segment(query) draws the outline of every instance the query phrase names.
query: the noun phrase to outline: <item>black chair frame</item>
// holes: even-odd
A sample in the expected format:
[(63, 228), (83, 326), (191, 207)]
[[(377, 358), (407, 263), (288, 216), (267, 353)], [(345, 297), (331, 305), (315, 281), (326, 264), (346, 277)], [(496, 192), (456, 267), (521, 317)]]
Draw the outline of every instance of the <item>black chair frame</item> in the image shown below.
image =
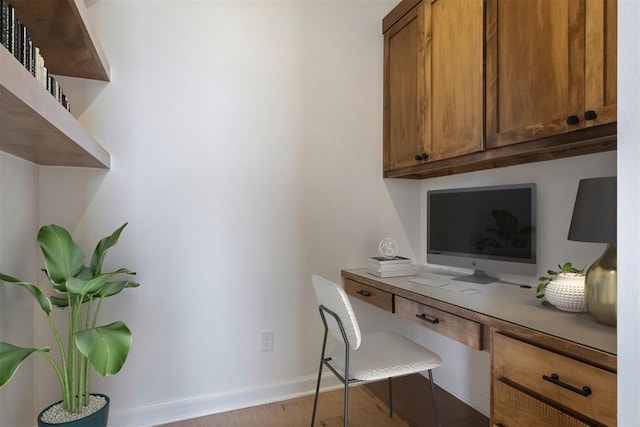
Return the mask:
[[(349, 378), (349, 361), (350, 345), (344, 327), (340, 318), (336, 313), (330, 310), (323, 305), (319, 305), (319, 311), (324, 327), (324, 334), (315, 393), (311, 425), (313, 427), (315, 422), (316, 413), (323, 366), (326, 366), (340, 381), (344, 386), (344, 413), (343, 415), (344, 427), (347, 427), (348, 419), (349, 385), (360, 382), (361, 380)], [(327, 313), (335, 319), (339, 327), (345, 346), (345, 359), (344, 376), (331, 364), (332, 358), (326, 356), (326, 347), (329, 330), (326, 317)], [(435, 418), (437, 426), (440, 426), (438, 412), (435, 397), (435, 393), (432, 372), (429, 368), (428, 373)], [(389, 416), (393, 417), (392, 381), (392, 377), (388, 377), (388, 384), (389, 406)]]

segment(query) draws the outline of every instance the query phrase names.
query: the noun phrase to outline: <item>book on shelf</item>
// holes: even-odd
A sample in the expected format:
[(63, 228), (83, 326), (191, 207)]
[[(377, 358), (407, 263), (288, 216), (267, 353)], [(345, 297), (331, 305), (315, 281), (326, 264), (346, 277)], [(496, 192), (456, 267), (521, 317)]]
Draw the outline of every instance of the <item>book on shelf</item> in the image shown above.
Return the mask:
[(4, 46), (27, 70), (31, 74), (35, 77), (66, 110), (70, 112), (70, 104), (58, 82), (51, 76), (48, 73), (47, 69), (44, 65), (44, 60), (40, 54), (40, 50), (32, 41), (26, 26), (24, 26), (17, 15), (16, 11), (10, 3), (6, 0), (0, 0), (0, 45)]
[(11, 51), (10, 40), (11, 40), (10, 33), (11, 25), (10, 27), (11, 17), (11, 13), (8, 2), (4, 1), (0, 1), (0, 43), (4, 46)]
[(376, 276), (381, 277), (393, 277), (412, 276), (416, 275), (415, 269), (411, 265), (411, 268), (406, 268), (402, 270), (383, 271), (379, 271), (368, 268), (368, 272)]
[(380, 256), (369, 257), (369, 262), (372, 263), (381, 265), (394, 264), (402, 264), (411, 263), (411, 259), (405, 257), (397, 256), (396, 256), (392, 258), (387, 258)]
[(416, 274), (415, 269), (410, 258), (397, 256), (389, 258), (378, 256), (368, 258), (367, 268), (370, 273), (379, 277), (389, 277), (412, 276)]
[(406, 262), (408, 263), (381, 264), (372, 263), (368, 263), (367, 266), (370, 269), (378, 271), (396, 271), (413, 269), (413, 266), (411, 262)]

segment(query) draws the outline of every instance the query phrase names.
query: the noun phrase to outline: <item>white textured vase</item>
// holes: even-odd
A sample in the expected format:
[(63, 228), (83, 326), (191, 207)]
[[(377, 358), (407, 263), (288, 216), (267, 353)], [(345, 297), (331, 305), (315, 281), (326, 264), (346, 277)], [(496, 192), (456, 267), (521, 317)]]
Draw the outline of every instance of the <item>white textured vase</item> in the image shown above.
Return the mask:
[(550, 303), (560, 310), (572, 312), (587, 312), (585, 289), (585, 276), (568, 273), (569, 274), (561, 273), (553, 280), (548, 283), (545, 290), (545, 297)]

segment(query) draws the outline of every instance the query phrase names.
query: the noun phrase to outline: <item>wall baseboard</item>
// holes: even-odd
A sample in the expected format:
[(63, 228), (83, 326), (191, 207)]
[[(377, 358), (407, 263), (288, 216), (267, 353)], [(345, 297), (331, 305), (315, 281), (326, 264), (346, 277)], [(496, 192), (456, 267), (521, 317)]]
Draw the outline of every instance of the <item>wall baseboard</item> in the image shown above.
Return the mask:
[[(120, 411), (112, 411), (109, 416), (109, 425), (115, 427), (126, 427), (155, 426), (234, 410), (296, 398), (314, 393), (317, 375), (300, 377), (277, 383), (264, 385), (221, 393), (199, 396), (173, 401), (157, 403)], [(323, 375), (321, 386), (321, 391), (330, 391), (342, 386), (332, 373)]]
[[(316, 375), (295, 378), (282, 382), (209, 395), (197, 396), (191, 398), (153, 404), (122, 411), (113, 411), (110, 415), (110, 425), (115, 427), (144, 426), (153, 426), (195, 418), (290, 399), (312, 394), (315, 389)], [(489, 396), (471, 387), (459, 378), (444, 370), (439, 370), (434, 373), (436, 384), (457, 398), (486, 416), (489, 416)], [(343, 387), (340, 383), (331, 373), (323, 375), (321, 391), (328, 391)]]
[(489, 418), (490, 412), (490, 396), (484, 392), (473, 387), (462, 379), (443, 369), (438, 369), (434, 371), (434, 379), (436, 384), (449, 393), (458, 399)]

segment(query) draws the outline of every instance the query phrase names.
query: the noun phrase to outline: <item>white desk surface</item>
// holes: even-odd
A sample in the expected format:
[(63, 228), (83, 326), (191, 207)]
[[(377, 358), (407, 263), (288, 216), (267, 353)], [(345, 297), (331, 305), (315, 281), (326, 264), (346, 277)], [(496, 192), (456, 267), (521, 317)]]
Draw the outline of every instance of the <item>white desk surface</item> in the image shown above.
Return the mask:
[[(616, 328), (599, 323), (589, 313), (576, 313), (561, 311), (553, 307), (543, 306), (537, 298), (535, 286), (527, 289), (514, 284), (499, 282), (484, 285), (458, 281), (448, 281), (455, 275), (451, 271), (439, 270), (437, 274), (419, 271), (417, 276), (389, 278), (382, 278), (368, 273), (366, 268), (361, 269), (349, 269), (345, 271), (431, 298), (469, 310), (564, 339), (615, 355), (617, 354)], [(452, 283), (457, 287), (477, 290), (477, 293), (467, 293), (411, 282), (416, 277), (431, 279), (438, 284)]]

